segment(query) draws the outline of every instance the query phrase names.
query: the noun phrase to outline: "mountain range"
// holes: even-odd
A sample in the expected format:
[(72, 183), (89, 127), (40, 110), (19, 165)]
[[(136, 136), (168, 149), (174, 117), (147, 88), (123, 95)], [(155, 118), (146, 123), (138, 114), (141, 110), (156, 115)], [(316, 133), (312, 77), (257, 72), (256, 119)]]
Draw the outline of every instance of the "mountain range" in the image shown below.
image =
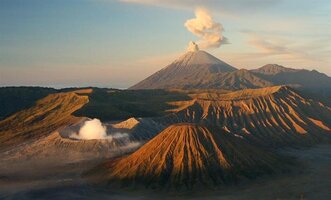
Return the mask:
[(164, 68), (131, 87), (128, 89), (168, 89), (172, 88), (183, 89), (214, 89), (237, 90), (251, 88), (260, 88), (278, 85), (288, 85), (300, 89), (305, 89), (320, 92), (331, 92), (331, 78), (326, 75), (315, 70), (296, 69), (288, 68), (275, 64), (269, 64), (257, 69), (252, 70), (238, 69), (222, 61), (208, 53), (201, 50), (189, 51)]
[[(53, 160), (49, 165), (75, 163), (79, 166), (84, 160), (94, 165), (85, 174), (88, 180), (105, 183), (107, 187), (122, 188), (130, 187), (166, 190), (186, 190), (221, 187), (236, 184), (241, 181), (272, 174), (288, 173), (295, 163), (277, 152), (279, 148), (302, 147), (331, 142), (331, 106), (319, 100), (318, 94), (312, 98), (303, 91), (326, 92), (331, 88), (330, 77), (315, 71), (292, 69), (275, 64), (267, 65), (255, 70), (238, 69), (201, 50), (187, 53), (165, 68), (127, 90), (99, 88), (65, 89), (57, 90), (49, 88), (1, 88), (2, 94), (11, 93), (3, 102), (2, 108), (8, 105), (8, 109), (0, 110), (0, 114), (4, 119), (0, 121), (0, 161), (5, 169), (10, 161), (15, 167), (17, 162), (35, 162), (48, 163)], [(79, 133), (87, 119), (100, 119), (106, 131), (106, 137), (88, 140), (69, 137), (74, 133)], [(14, 106), (18, 96), (23, 98), (26, 92), (26, 102), (19, 106)], [(8, 177), (6, 170), (3, 176)]]

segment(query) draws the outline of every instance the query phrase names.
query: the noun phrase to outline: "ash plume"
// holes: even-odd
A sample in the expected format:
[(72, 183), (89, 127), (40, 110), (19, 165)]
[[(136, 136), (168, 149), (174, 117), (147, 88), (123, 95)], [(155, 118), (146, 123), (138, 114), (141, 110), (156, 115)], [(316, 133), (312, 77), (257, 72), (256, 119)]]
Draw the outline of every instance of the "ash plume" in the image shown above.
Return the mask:
[[(188, 30), (189, 31), (200, 38), (200, 40), (196, 43), (200, 48), (204, 49), (213, 48), (217, 48), (224, 44), (228, 43), (227, 38), (223, 36), (223, 32), (224, 30), (223, 25), (219, 23), (214, 21), (211, 14), (207, 9), (203, 8), (197, 8), (195, 11), (195, 18), (187, 20), (184, 25)], [(193, 46), (191, 44), (195, 42), (191, 42), (189, 46)], [(189, 48), (189, 50), (193, 50), (190, 47)]]

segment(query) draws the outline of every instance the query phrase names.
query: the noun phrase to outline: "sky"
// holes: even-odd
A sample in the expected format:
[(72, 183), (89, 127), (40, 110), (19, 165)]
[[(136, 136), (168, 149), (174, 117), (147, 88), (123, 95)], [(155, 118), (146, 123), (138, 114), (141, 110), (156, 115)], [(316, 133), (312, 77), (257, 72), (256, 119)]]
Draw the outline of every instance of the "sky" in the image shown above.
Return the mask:
[(206, 51), (226, 62), (238, 68), (254, 69), (270, 63), (275, 63), (294, 68), (315, 69), (331, 76), (331, 0), (325, 0), (55, 0), (0, 0), (0, 86), (43, 86), (59, 88), (77, 86), (88, 86), (126, 88), (136, 83), (169, 64), (185, 52), (190, 41), (198, 41), (202, 39), (187, 28), (185, 24), (188, 20), (195, 18), (195, 12), (197, 8), (203, 8), (209, 12), (214, 22), (220, 24), (222, 28), (222, 35), (228, 40), (217, 47), (206, 47)]

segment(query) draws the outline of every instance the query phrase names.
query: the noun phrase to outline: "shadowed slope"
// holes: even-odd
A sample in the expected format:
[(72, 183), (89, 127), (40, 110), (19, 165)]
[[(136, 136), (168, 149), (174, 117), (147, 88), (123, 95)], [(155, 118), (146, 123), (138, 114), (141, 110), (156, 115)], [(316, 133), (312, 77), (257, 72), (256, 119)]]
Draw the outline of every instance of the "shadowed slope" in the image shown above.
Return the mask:
[(331, 90), (331, 77), (329, 77), (325, 74), (319, 72), (315, 70), (310, 71), (303, 69), (297, 69), (287, 68), (279, 65), (273, 64), (269, 64), (257, 69), (251, 71), (252, 73), (260, 78), (271, 82), (275, 85), (287, 85), (298, 88), (308, 90), (315, 93), (319, 94), (323, 93), (330, 94)]
[(13, 145), (25, 142), (29, 140), (36, 139), (47, 135), (61, 127), (72, 124), (76, 123), (80, 119), (70, 115), (81, 107), (88, 102), (88, 96), (81, 96), (73, 92), (69, 92), (67, 93), (62, 93), (52, 94), (38, 101), (37, 101), (36, 105), (28, 109), (19, 112), (11, 116), (0, 122), (0, 138), (1, 148), (4, 148)]
[(113, 185), (132, 186), (138, 187), (143, 186), (154, 188), (164, 188), (169, 189), (173, 188), (180, 189), (190, 189), (196, 186), (212, 187), (217, 185), (236, 182), (239, 177), (254, 177), (259, 174), (264, 173), (272, 173), (277, 167), (278, 161), (275, 156), (264, 152), (253, 147), (237, 138), (225, 134), (221, 131), (216, 129), (212, 132), (204, 126), (192, 124), (176, 124), (170, 126), (163, 131), (133, 154), (125, 158), (120, 159), (112, 163), (107, 164), (96, 170), (102, 178), (107, 180), (109, 184)]
[(165, 128), (163, 124), (155, 122), (152, 118), (128, 118), (130, 119), (117, 123), (113, 123), (109, 128), (110, 132), (125, 133), (129, 133), (130, 139), (140, 141), (145, 141), (150, 139), (155, 136), (155, 134), (164, 129)]
[(194, 88), (220, 88), (230, 90), (246, 89), (251, 88), (261, 88), (270, 86), (274, 85), (272, 83), (256, 76), (252, 73), (250, 71), (243, 69), (241, 69), (236, 71), (228, 73), (215, 74), (212, 79), (207, 81), (203, 84), (192, 86)]
[(23, 109), (24, 109), (28, 108), (34, 105), (36, 101), (47, 96), (49, 94), (58, 92), (57, 90), (52, 88), (34, 87), (0, 87), (0, 120), (2, 120), (11, 115)]
[(243, 137), (251, 139), (265, 145), (282, 145), (294, 143), (301, 143), (323, 141), (331, 132), (331, 108), (320, 103), (309, 99), (304, 98), (291, 88), (282, 86), (277, 86), (268, 88), (244, 90), (225, 94), (209, 93), (200, 95), (196, 95), (194, 100), (180, 103), (182, 104), (181, 109), (175, 110), (173, 114), (169, 115), (162, 120), (170, 124), (182, 122), (200, 123), (214, 125), (221, 127), (226, 131)]

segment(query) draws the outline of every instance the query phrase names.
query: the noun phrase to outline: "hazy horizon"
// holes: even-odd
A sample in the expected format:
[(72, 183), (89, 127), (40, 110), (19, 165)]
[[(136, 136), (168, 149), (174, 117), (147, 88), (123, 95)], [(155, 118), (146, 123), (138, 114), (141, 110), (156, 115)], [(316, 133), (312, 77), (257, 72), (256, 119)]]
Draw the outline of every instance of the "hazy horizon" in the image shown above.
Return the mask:
[(127, 88), (164, 67), (185, 52), (189, 42), (202, 40), (199, 31), (185, 22), (196, 19), (196, 7), (202, 7), (207, 9), (217, 30), (227, 40), (218, 40), (219, 44), (204, 44), (205, 50), (235, 67), (250, 69), (257, 68), (270, 63), (275, 63), (294, 68), (315, 69), (330, 76), (331, 72), (330, 44), (331, 2), (326, 0), (311, 1), (307, 0), (280, 1), (274, 0), (202, 1), (138, 0), (60, 0), (55, 2), (48, 0), (2, 0), (0, 4), (0, 67), (0, 86), (45, 86), (58, 88), (91, 86), (102, 87)]

